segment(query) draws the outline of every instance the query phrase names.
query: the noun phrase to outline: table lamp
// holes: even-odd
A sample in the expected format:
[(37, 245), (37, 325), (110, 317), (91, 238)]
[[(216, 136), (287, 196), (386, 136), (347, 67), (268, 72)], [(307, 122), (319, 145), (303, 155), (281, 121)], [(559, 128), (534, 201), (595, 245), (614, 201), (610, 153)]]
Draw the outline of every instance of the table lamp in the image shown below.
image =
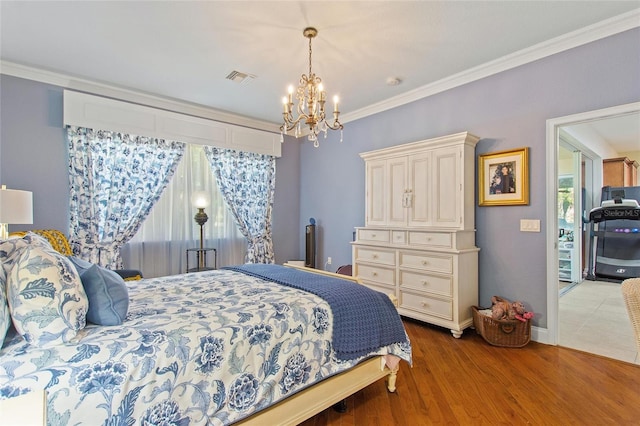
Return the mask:
[(33, 209), (32, 192), (27, 191), (7, 189), (5, 184), (0, 189), (0, 240), (8, 239), (9, 235), (8, 228), (8, 224), (33, 224)]

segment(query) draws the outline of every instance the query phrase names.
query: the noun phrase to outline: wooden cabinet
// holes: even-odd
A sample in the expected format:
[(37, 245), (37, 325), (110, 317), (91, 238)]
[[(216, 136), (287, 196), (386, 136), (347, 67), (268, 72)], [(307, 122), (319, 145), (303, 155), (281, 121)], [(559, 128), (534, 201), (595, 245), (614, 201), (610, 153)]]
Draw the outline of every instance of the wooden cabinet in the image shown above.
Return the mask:
[(463, 330), (473, 324), (471, 306), (478, 303), (478, 249), (475, 245), (474, 210), (475, 170), (475, 146), (479, 138), (468, 133), (452, 135), (360, 154), (366, 163), (366, 210), (365, 227), (356, 228), (356, 239), (353, 243), (353, 274), (361, 279), (364, 284), (378, 291), (395, 294), (399, 301), (399, 311), (401, 315), (449, 328), (455, 337), (460, 337)]
[(478, 138), (467, 133), (453, 135), (360, 154), (366, 163), (366, 217), (365, 222), (366, 226), (441, 227), (448, 227), (460, 229), (472, 229), (474, 225), (475, 146)]
[(639, 163), (626, 157), (621, 157), (603, 160), (603, 182), (605, 186), (621, 187), (638, 185), (638, 169)]

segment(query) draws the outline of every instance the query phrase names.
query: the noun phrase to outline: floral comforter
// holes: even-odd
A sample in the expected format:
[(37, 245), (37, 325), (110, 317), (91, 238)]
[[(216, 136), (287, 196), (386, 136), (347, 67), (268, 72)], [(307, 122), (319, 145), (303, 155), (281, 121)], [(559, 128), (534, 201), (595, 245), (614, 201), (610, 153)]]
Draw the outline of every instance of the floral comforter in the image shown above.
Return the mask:
[[(220, 270), (129, 282), (130, 305), (127, 320), (121, 326), (101, 326), (89, 325), (78, 334), (74, 343), (45, 349), (31, 346), (18, 335), (8, 335), (0, 352), (0, 399), (15, 397), (33, 390), (46, 388), (48, 395), (48, 422), (52, 425), (72, 424), (211, 425), (229, 424), (244, 418), (323, 379), (355, 365), (359, 360), (341, 361), (336, 358), (331, 345), (333, 322), (332, 312), (324, 300), (309, 293), (228, 270)], [(411, 349), (408, 341), (378, 349), (374, 354), (394, 354), (410, 363)]]

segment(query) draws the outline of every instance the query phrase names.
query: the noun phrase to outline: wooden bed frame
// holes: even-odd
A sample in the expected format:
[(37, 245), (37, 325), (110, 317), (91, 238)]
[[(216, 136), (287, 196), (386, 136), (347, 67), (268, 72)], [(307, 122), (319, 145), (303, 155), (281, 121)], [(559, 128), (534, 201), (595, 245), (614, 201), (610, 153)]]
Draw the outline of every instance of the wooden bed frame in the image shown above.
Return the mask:
[[(387, 376), (387, 388), (389, 392), (395, 392), (398, 367), (392, 370), (387, 367), (383, 356), (377, 356), (363, 362), (344, 372), (326, 379), (294, 395), (237, 423), (239, 425), (296, 425), (339, 402), (358, 391)], [(350, 280), (357, 283), (361, 283), (358, 278), (286, 263), (283, 265), (310, 272)]]

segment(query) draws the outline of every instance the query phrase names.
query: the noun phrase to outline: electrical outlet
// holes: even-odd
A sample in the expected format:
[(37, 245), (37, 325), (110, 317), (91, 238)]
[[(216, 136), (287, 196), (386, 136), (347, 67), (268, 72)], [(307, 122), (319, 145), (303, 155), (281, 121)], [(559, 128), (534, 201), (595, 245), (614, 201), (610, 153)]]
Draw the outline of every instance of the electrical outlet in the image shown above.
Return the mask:
[(333, 258), (329, 257), (327, 259), (327, 265), (331, 265), (332, 263), (332, 259)]

